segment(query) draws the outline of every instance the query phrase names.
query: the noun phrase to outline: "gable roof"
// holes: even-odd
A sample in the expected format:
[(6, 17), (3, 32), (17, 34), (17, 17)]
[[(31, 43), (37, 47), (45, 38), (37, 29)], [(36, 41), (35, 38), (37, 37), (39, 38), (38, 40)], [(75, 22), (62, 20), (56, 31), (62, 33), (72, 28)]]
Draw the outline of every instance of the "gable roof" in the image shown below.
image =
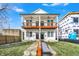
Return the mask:
[(31, 13), (34, 14), (49, 14), (47, 12), (40, 8), (38, 9)]
[(64, 19), (69, 15), (79, 14), (79, 12), (69, 12), (58, 22), (60, 22)]

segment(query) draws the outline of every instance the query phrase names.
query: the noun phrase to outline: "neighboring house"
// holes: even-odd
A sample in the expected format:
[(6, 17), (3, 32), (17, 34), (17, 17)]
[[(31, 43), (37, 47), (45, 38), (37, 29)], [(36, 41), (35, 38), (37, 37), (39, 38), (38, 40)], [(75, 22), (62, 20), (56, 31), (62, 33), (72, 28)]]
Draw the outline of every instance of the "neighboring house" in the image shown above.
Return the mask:
[(59, 23), (59, 38), (62, 39), (68, 39), (68, 34), (69, 36), (70, 32), (76, 32), (77, 34), (77, 39), (79, 39), (79, 12), (71, 12), (69, 13), (62, 18), (59, 22), (58, 25)]
[(29, 40), (33, 40), (34, 41), (40, 39), (46, 41), (57, 41), (56, 36), (57, 38), (56, 34), (57, 36), (56, 31), (57, 27), (57, 23), (54, 22), (55, 18), (56, 20), (59, 14), (50, 14), (43, 10), (39, 8), (40, 9), (35, 10), (32, 14), (21, 14), (22, 22), (23, 26), (22, 24), (22, 39), (23, 41), (27, 40), (25, 41)]

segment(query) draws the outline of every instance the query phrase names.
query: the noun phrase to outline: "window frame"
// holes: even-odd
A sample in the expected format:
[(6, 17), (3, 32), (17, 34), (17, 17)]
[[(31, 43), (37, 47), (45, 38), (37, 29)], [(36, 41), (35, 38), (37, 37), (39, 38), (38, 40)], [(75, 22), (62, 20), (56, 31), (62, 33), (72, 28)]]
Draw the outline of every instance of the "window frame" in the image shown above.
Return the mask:
[(48, 37), (50, 37), (50, 31), (48, 31)]
[(32, 32), (29, 32), (30, 36), (31, 38), (32, 36)]
[(79, 18), (77, 17), (72, 17), (73, 19), (73, 23), (79, 23)]

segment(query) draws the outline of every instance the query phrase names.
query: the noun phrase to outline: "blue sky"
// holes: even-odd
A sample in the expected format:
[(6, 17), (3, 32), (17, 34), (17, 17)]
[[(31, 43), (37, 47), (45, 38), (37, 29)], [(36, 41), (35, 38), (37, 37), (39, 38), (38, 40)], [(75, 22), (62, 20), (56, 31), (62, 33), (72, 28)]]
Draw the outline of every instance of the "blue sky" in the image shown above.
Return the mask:
[(24, 13), (28, 14), (31, 13), (37, 9), (40, 8), (48, 12), (49, 13), (53, 13), (60, 14), (59, 19), (60, 20), (63, 16), (69, 12), (73, 12), (74, 11), (79, 12), (79, 3), (15, 3), (17, 4), (13, 3), (11, 4), (10, 2), (9, 4), (9, 8), (12, 9), (8, 11), (8, 16), (10, 20), (9, 23), (10, 21), (10, 27), (13, 28), (20, 28), (22, 23), (21, 24), (21, 19), (19, 14)]

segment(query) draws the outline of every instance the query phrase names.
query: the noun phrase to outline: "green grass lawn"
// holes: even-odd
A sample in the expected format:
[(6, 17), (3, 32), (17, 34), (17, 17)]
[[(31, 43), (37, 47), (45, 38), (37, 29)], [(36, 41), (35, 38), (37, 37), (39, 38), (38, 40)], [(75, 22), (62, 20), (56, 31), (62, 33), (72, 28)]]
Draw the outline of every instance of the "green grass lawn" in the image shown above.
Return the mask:
[(32, 44), (34, 42), (25, 42), (21, 43), (14, 44), (6, 45), (0, 45), (0, 56), (22, 56), (24, 54), (24, 50)]
[(49, 42), (48, 43), (56, 52), (58, 57), (59, 56), (79, 56), (79, 44), (72, 43), (59, 41), (60, 42), (51, 42), (53, 43)]

